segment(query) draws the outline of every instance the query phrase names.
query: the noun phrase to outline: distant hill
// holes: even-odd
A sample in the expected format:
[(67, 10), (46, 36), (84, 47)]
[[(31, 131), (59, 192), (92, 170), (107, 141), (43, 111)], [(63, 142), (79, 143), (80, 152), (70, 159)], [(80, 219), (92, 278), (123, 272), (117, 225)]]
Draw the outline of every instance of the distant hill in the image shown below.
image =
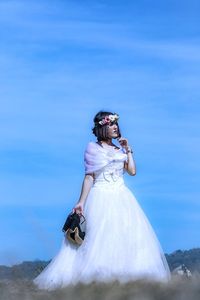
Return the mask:
[(12, 267), (4, 266), (0, 266), (0, 280), (5, 279), (32, 279), (43, 270), (50, 261), (42, 261), (36, 260), (38, 261), (26, 261), (20, 264), (14, 265)]
[(192, 248), (194, 249), (186, 250), (177, 250), (170, 254), (165, 254), (171, 271), (180, 265), (183, 264), (193, 273), (195, 272), (199, 272), (200, 274), (200, 248)]
[[(13, 265), (12, 267), (4, 266), (0, 266), (0, 280), (7, 279), (32, 279), (38, 275), (47, 265), (50, 261), (42, 261), (36, 260), (38, 261), (26, 261), (22, 263), (17, 265)], [(196, 272), (200, 272), (200, 248), (193, 248), (195, 249), (187, 250), (177, 250), (170, 254), (165, 254), (171, 271), (180, 265), (184, 264), (192, 273)]]

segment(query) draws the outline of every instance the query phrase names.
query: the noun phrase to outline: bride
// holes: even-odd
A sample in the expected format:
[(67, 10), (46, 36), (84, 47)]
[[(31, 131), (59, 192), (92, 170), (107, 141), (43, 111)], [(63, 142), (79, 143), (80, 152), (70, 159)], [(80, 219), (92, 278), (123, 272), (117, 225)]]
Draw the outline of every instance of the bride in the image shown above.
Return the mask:
[[(86, 235), (83, 243), (79, 246), (69, 242), (67, 238), (64, 238), (59, 252), (42, 272), (34, 279), (34, 283), (40, 288), (51, 290), (57, 288), (80, 282), (88, 284), (93, 281), (103, 282), (107, 282), (115, 280), (122, 282), (139, 279), (145, 279), (163, 281), (168, 281), (170, 278), (170, 271), (165, 256), (158, 240), (148, 220), (131, 191), (124, 185), (123, 174), (126, 172), (132, 176), (136, 174), (136, 168), (132, 150), (128, 143), (127, 139), (121, 137), (120, 130), (118, 123), (119, 116), (110, 112), (99, 111), (94, 118), (94, 124), (93, 133), (97, 138), (97, 142), (89, 142), (84, 154), (85, 170), (85, 176), (83, 182), (79, 200), (72, 211), (85, 216), (86, 220)], [(112, 139), (118, 139), (120, 146), (119, 148), (113, 143)]]

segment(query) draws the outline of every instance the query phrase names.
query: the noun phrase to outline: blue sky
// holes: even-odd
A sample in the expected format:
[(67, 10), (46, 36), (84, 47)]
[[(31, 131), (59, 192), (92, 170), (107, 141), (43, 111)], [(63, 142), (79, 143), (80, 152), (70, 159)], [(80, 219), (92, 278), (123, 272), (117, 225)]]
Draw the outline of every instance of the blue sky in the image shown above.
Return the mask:
[(199, 228), (200, 224), (200, 193), (199, 184), (200, 157), (199, 119), (200, 103), (200, 56), (199, 15), (200, 5), (199, 1), (62, 1), (5, 1), (1, 0), (0, 5), (0, 67), (0, 189), (1, 193), (0, 208), (0, 234), (1, 238), (0, 257), (0, 264), (11, 264), (25, 260), (48, 259), (54, 256), (60, 247), (62, 236), (61, 228), (66, 216), (78, 199), (84, 173), (83, 158), (84, 149), (89, 141), (95, 140), (91, 133), (93, 115), (98, 111), (104, 109), (119, 113), (122, 135), (128, 138), (133, 148), (137, 167), (137, 176), (125, 178), (127, 184), (134, 194), (152, 224), (165, 252), (169, 253), (177, 249), (187, 249), (200, 246)]

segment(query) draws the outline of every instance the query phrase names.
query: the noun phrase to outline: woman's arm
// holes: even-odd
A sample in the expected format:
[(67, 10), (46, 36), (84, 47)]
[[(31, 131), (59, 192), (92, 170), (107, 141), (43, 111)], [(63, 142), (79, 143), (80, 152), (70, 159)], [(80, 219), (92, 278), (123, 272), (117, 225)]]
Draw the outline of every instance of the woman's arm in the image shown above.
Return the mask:
[(127, 163), (126, 161), (124, 166), (128, 173), (128, 174), (132, 176), (136, 175), (136, 167), (135, 162), (132, 155), (131, 151), (128, 151), (127, 153), (128, 161)]
[(73, 209), (73, 212), (76, 211), (76, 213), (81, 214), (83, 214), (83, 209), (85, 201), (93, 184), (94, 180), (94, 178), (93, 174), (86, 174), (83, 181), (82, 186), (82, 187), (79, 199), (77, 203)]
[(134, 159), (133, 159), (131, 147), (128, 144), (128, 140), (124, 138), (121, 138), (118, 140), (121, 146), (125, 149), (127, 154), (128, 160), (129, 161), (125, 162), (124, 167), (127, 171), (129, 175), (133, 176), (136, 175), (136, 167)]

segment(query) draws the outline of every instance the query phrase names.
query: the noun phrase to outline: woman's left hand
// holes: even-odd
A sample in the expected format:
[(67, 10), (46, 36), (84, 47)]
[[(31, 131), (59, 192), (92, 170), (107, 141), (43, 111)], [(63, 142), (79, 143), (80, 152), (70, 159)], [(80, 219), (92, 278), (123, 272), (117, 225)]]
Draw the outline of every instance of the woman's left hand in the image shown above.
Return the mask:
[(129, 147), (128, 142), (128, 140), (122, 137), (118, 139), (119, 144), (120, 142), (121, 147), (125, 148), (126, 149)]

